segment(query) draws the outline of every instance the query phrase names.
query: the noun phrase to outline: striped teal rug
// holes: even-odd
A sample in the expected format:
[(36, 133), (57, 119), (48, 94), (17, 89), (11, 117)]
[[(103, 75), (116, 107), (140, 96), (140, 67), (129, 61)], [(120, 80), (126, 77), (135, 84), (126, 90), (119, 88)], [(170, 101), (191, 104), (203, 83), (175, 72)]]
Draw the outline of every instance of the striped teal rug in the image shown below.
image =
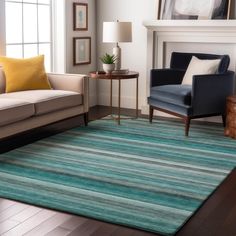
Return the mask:
[(122, 125), (118, 126), (111, 120), (98, 120), (90, 123), (88, 127), (80, 127), (45, 139), (10, 152), (0, 155), (0, 196), (36, 205), (68, 212), (110, 222), (168, 235), (173, 235), (189, 218), (219, 185), (236, 165), (236, 141), (223, 136), (223, 127), (215, 125), (192, 124), (189, 137), (185, 138), (182, 122), (159, 120), (150, 125), (146, 119), (137, 120), (122, 120)]

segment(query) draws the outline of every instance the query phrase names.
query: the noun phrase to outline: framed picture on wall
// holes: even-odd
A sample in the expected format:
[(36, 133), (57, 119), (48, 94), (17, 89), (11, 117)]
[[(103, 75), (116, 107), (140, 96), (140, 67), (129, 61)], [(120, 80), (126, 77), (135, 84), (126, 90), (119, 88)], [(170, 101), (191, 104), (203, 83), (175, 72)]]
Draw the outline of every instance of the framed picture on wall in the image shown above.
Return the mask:
[(73, 3), (73, 27), (75, 31), (87, 31), (88, 29), (88, 4), (84, 3)]
[(77, 37), (73, 38), (73, 61), (74, 65), (79, 65), (90, 64), (91, 62), (91, 37)]
[(177, 0), (161, 0), (160, 13), (160, 19), (196, 19), (200, 20), (213, 19), (229, 19), (229, 15), (231, 3), (231, 0)]

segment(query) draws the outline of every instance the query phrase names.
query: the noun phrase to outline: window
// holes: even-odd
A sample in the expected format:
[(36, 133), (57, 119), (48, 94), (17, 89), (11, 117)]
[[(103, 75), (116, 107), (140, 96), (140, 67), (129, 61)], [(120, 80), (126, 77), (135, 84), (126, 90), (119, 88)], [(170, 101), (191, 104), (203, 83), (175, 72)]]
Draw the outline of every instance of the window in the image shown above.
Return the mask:
[(6, 55), (10, 57), (25, 58), (35, 56), (41, 54), (45, 54), (45, 66), (47, 71), (51, 71), (51, 51), (52, 47), (51, 34), (51, 0), (5, 0), (6, 16)]

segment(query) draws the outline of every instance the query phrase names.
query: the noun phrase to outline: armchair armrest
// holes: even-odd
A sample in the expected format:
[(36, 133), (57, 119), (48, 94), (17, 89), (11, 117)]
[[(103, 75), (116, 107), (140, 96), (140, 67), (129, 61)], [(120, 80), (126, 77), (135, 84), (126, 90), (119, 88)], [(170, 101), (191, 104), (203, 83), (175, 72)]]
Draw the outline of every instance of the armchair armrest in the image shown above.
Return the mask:
[(226, 72), (228, 73), (222, 74), (198, 75), (193, 76), (192, 93), (192, 104), (193, 110), (194, 115), (211, 114), (225, 114), (226, 98), (234, 93), (234, 89), (235, 73), (231, 71)]
[(89, 79), (86, 75), (76, 74), (59, 74), (47, 73), (48, 79), (53, 89), (58, 90), (62, 90), (71, 91), (79, 93), (83, 95), (83, 99), (84, 107), (85, 112), (88, 112), (89, 102)]
[(181, 84), (184, 76), (185, 72), (184, 70), (172, 69), (152, 69), (151, 72), (151, 77), (150, 75), (151, 81), (150, 85), (151, 87), (158, 86), (172, 84)]

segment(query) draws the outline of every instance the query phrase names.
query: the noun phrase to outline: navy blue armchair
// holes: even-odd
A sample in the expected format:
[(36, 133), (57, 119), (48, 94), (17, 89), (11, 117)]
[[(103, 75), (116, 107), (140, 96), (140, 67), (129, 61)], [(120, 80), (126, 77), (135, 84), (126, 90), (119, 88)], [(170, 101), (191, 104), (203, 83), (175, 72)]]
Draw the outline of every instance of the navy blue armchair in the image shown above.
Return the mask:
[[(171, 58), (170, 69), (151, 69), (150, 96), (148, 97), (149, 111), (149, 119), (152, 123), (154, 109), (174, 115), (183, 118), (185, 125), (185, 135), (188, 136), (191, 119), (198, 118), (221, 115), (223, 120), (223, 124), (225, 125), (226, 107), (226, 97), (232, 95), (234, 92), (234, 82), (235, 76), (234, 72), (228, 70), (230, 59), (228, 55), (219, 55), (196, 53), (185, 53), (173, 52)], [(220, 63), (216, 74), (204, 75), (194, 75), (193, 78), (192, 85), (182, 85), (182, 80), (193, 55), (200, 59), (220, 59)]]

